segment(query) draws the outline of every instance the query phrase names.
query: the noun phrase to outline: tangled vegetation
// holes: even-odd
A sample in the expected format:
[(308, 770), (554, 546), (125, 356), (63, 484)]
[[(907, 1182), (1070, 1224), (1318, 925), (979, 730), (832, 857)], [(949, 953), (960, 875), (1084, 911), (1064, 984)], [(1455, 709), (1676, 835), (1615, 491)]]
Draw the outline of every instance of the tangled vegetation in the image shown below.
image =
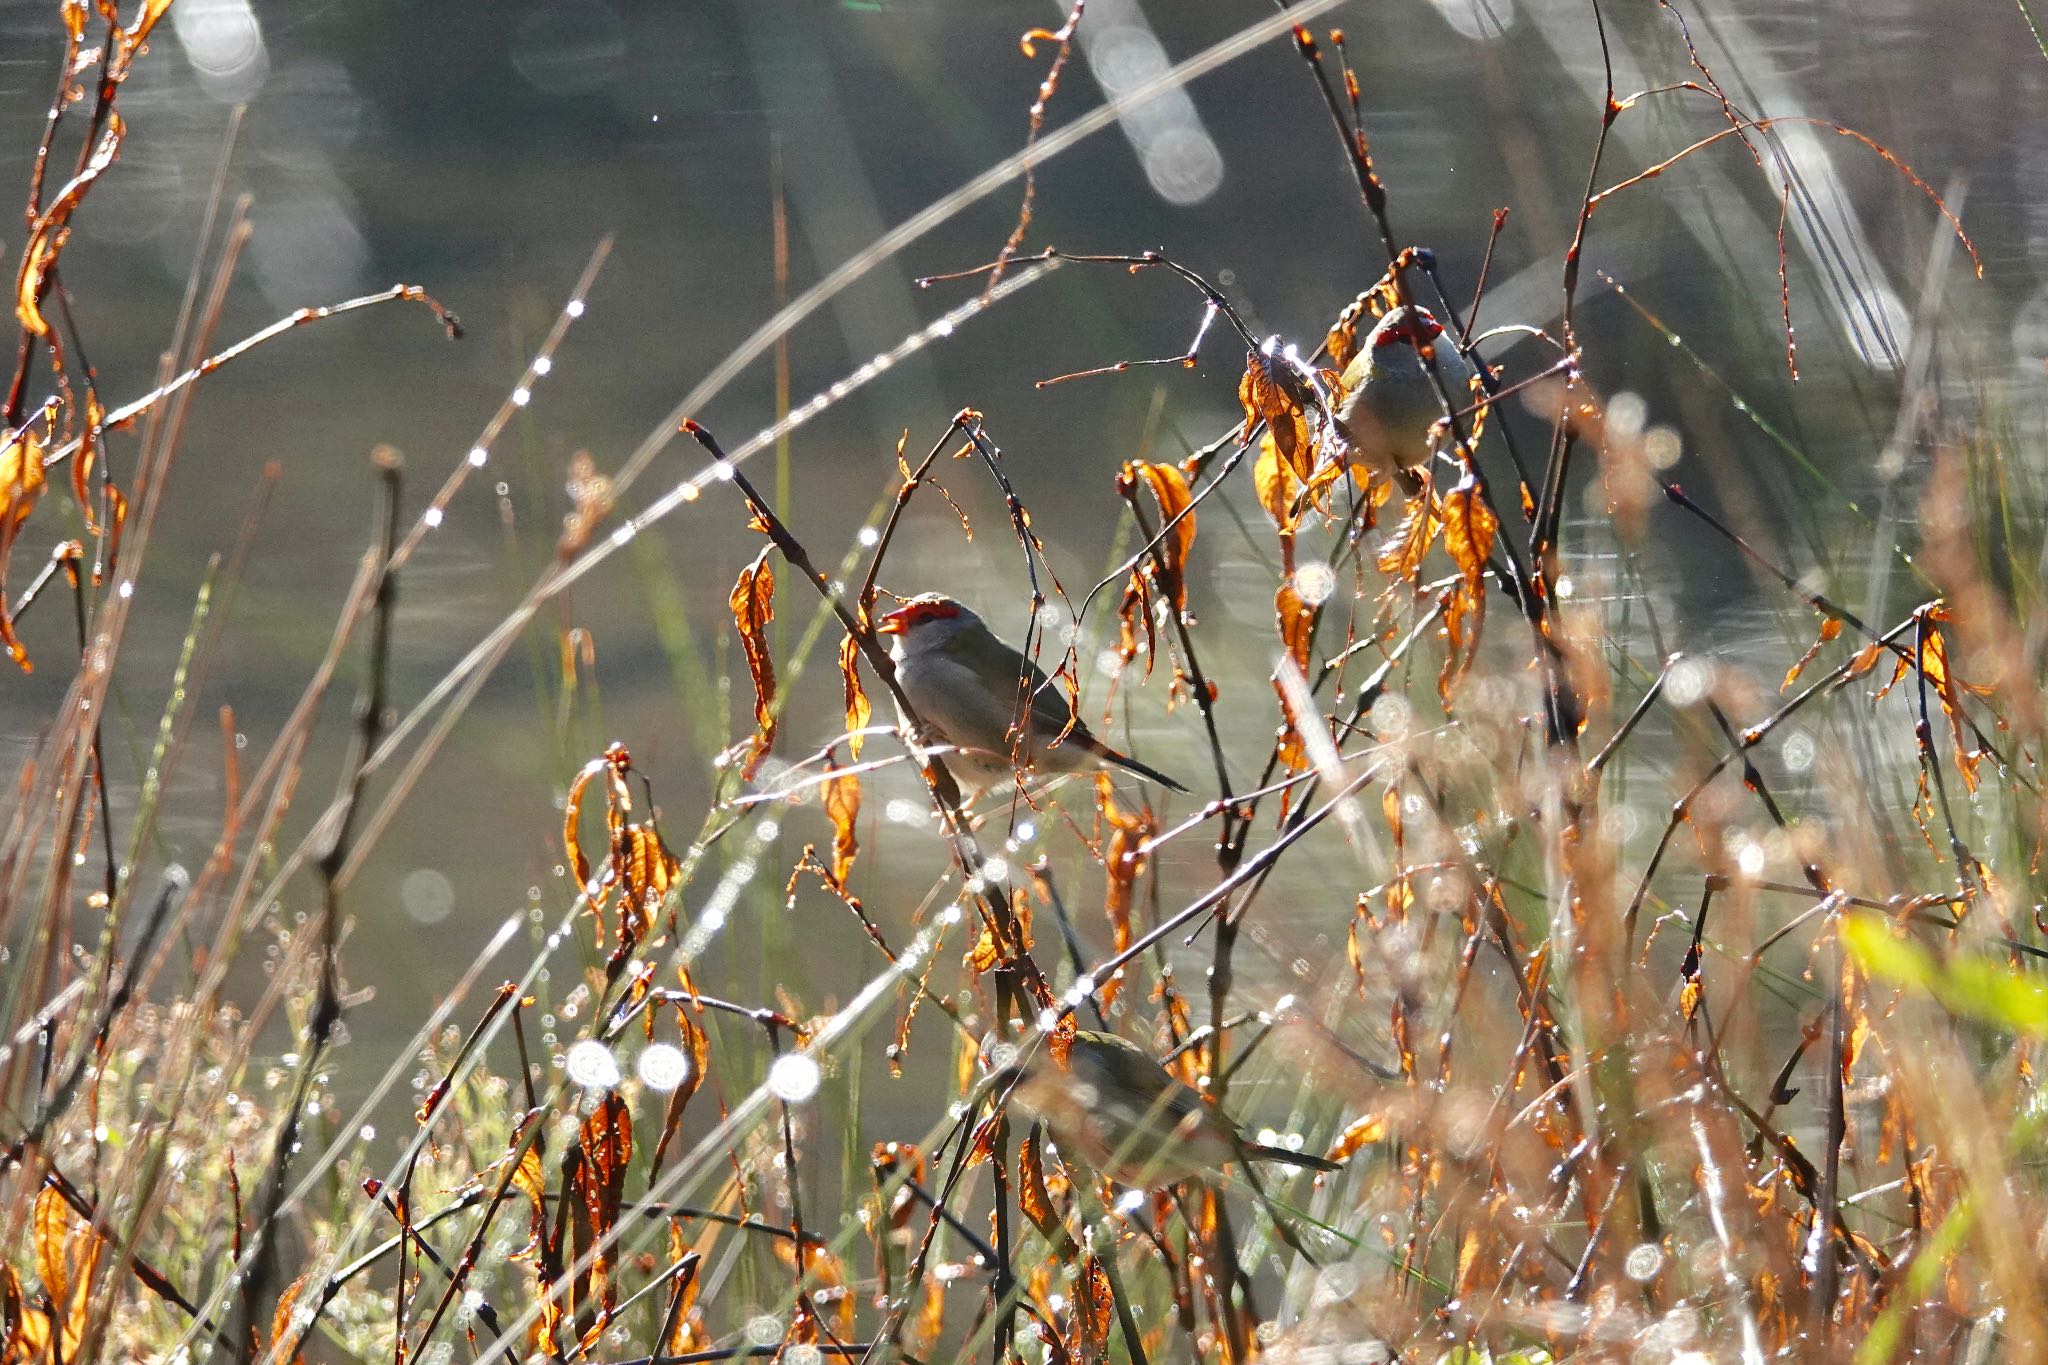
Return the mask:
[[(952, 323), (1055, 269), (1173, 276), (1199, 316), (1187, 352), (1048, 377), (1109, 384), (1140, 366), (1226, 365), (1243, 419), (1179, 461), (1138, 455), (1098, 474), (1129, 520), (1112, 573), (1070, 592), (987, 419), (973, 408), (877, 457), (893, 495), (843, 552), (816, 545), (745, 463), (806, 416), (727, 451), (696, 396), (615, 471), (579, 456), (556, 555), (520, 605), (426, 698), (393, 696), (390, 662), (408, 564), (473, 465), (459, 459), (415, 522), (401, 517), (404, 462), (378, 451), (367, 549), (339, 621), (294, 710), (253, 765), (233, 755), (212, 857), (189, 870), (152, 861), (163, 780), (187, 747), (218, 624), (199, 603), (142, 772), (110, 772), (102, 723), (190, 396), (249, 350), (346, 311), (416, 303), (455, 335), (455, 317), (415, 284), (294, 314), (231, 346), (214, 333), (249, 228), (230, 210), (152, 392), (115, 403), (83, 361), (59, 258), (99, 179), (120, 174), (122, 84), (172, 0), (61, 2), (51, 35), (63, 75), (36, 161), (14, 299), (20, 341), (0, 421), (0, 640), (21, 670), (68, 662), (22, 643), (15, 621), (76, 610), (76, 674), (9, 791), (0, 872), (0, 1361), (571, 1360), (1420, 1361), (2048, 1359), (2036, 1051), (2048, 1037), (2039, 864), (2044, 827), (2037, 509), (2000, 465), (2023, 457), (1990, 428), (1939, 423), (1909, 390), (1897, 439), (1922, 475), (1914, 542), (1893, 551), (1918, 597), (1894, 619), (1864, 620), (1815, 573), (1752, 545), (1669, 476), (1685, 434), (1594, 386), (1573, 311), (1586, 239), (1683, 157), (1741, 156), (1777, 199), (1785, 364), (1793, 367), (1790, 162), (1698, 57), (1675, 9), (1659, 9), (1689, 61), (1654, 91), (1606, 89), (1553, 327), (1470, 328), (1483, 292), (1395, 230), (1401, 186), (1382, 183), (1343, 37), (1267, 16), (1246, 34), (1294, 46), (1328, 116), (1331, 173), (1349, 176), (1386, 272), (1310, 336), (1255, 336), (1226, 290), (1168, 253), (1031, 250), (1034, 162), (1084, 10), (1023, 42), (1046, 76), (1009, 178), (1025, 182), (1016, 229), (991, 263), (923, 281), (955, 308), (905, 346), (952, 344)], [(365, 1097), (330, 1086), (380, 936), (349, 889), (485, 678), (530, 633), (575, 664), (578, 626), (538, 615), (597, 564), (687, 504), (759, 548), (728, 594), (753, 725), (714, 767), (715, 798), (693, 833), (664, 818), (630, 735), (563, 776), (562, 889), (529, 960), (500, 984), (512, 923), (462, 963)], [(990, 481), (1013, 542), (1020, 700), (1113, 739), (1128, 711), (1175, 717), (1186, 798), (1118, 772), (963, 792), (960, 755), (904, 689), (893, 652), (891, 551), (914, 501), (953, 500), (939, 476)], [(1228, 1160), (1160, 1185), (1061, 1136), (1060, 1091), (1100, 1113), (1122, 1058), (1107, 1033), (1159, 1060), (1149, 1096), (1185, 1095), (1240, 1156), (1305, 1154), (1330, 1170)], [(1786, 655), (1766, 676), (1670, 629), (1641, 585), (1680, 522), (1776, 600)], [(706, 944), (749, 934), (734, 889), (757, 872), (780, 880), (828, 952), (864, 953), (861, 990), (827, 1002), (708, 976)], [(1438, 407), (1420, 465), (1363, 460), (1339, 425), (1377, 319), (1427, 308), (1445, 326), (1414, 349)], [(1203, 618), (1201, 581), (1218, 507), (1249, 487), (1275, 572), (1270, 634), (1236, 642)], [(1668, 162), (1618, 168), (1607, 132), (1657, 100), (1683, 100), (1715, 123)], [(914, 773), (921, 875), (873, 881), (871, 786)], [(836, 648), (844, 731), (822, 743), (785, 722), (790, 677)], [(323, 703), (361, 677), (334, 795), (307, 818), (308, 757)], [(682, 434), (711, 457), (701, 472), (629, 513), (629, 486)], [(1914, 172), (1862, 134), (1836, 127), (1916, 194), (1974, 260), (1961, 223)], [(414, 1075), (417, 1111), (395, 1162), (363, 1135)], [(1222, 688), (1212, 662), (1230, 649), (1271, 654), (1271, 688)], [(537, 352), (544, 362), (580, 313), (601, 249)], [(1114, 618), (1111, 658), (1082, 653), (1090, 615)], [(812, 841), (770, 869), (771, 821)], [(269, 948), (265, 978), (244, 998), (234, 965)], [(754, 358), (809, 311), (796, 308), (737, 353)]]

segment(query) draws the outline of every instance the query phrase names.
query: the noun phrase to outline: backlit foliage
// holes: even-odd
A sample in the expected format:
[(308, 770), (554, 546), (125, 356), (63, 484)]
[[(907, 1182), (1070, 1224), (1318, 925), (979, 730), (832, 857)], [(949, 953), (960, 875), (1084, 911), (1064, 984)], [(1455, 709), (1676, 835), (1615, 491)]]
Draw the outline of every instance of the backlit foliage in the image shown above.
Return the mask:
[[(428, 702), (388, 694), (398, 582), (467, 466), (400, 539), (398, 460), (377, 461), (379, 526), (326, 654), (267, 756), (237, 758), (228, 713), (216, 849), (194, 873), (117, 853), (102, 729), (128, 608), (147, 538), (121, 544), (127, 511), (162, 494), (178, 424), (137, 452), (129, 428), (176, 408), (203, 374), (296, 326), (383, 301), (437, 305), (415, 285), (292, 315), (222, 352), (198, 344), (142, 399), (110, 406), (70, 332), (68, 234), (130, 134), (118, 94), (169, 3), (60, 3), (49, 28), (65, 74), (29, 188), (14, 298), (19, 360), (0, 420), (0, 649), (30, 668), (16, 622), (69, 596), (80, 625), (75, 684), (19, 775), (0, 844), (0, 1365), (106, 1361), (859, 1360), (1488, 1362), (2048, 1359), (2039, 1049), (2048, 1042), (2041, 700), (2036, 557), (1992, 550), (2040, 521), (1996, 433), (1942, 428), (1899, 570), (1917, 596), (1897, 619), (1870, 621), (1671, 481), (1638, 396), (1600, 393), (1577, 315), (1582, 249), (1674, 166), (1745, 147), (1781, 212), (1773, 290), (1791, 373), (1790, 176), (1767, 148), (1776, 122), (1837, 132), (1967, 236), (1919, 174), (1853, 129), (1743, 112), (1660, 4), (1686, 55), (1665, 84), (1589, 111), (1594, 160), (1564, 259), (1559, 325), (1476, 338), (1433, 253), (1399, 239), (1343, 34), (1288, 34), (1330, 124), (1301, 123), (1360, 203), (1330, 234), (1333, 276), (1370, 243), (1386, 273), (1332, 288), (1349, 306), (1258, 338), (1226, 291), (1167, 255), (1025, 252), (1045, 189), (1028, 172), (1014, 231), (991, 264), (926, 281), (975, 280), (989, 309), (1051, 268), (1164, 274), (1200, 297), (1188, 351), (1056, 375), (1111, 384), (1158, 365), (1232, 416), (1202, 447), (1068, 465), (1128, 527), (1105, 576), (1085, 595), (984, 412), (963, 407), (918, 461), (876, 453), (885, 490), (856, 544), (833, 557), (743, 467), (694, 416), (682, 425), (714, 462), (651, 509), (588, 451), (568, 462), (569, 509), (530, 596)], [(558, 600), (563, 711), (599, 663), (564, 594), (589, 569), (690, 504), (725, 551), (714, 637), (734, 647), (734, 716), (706, 700), (708, 808), (687, 840), (655, 800), (693, 790), (666, 736), (572, 747), (530, 848), (561, 869), (492, 943), (446, 964), (445, 991), (360, 1111), (329, 1072), (380, 955), (404, 950), (355, 882), (441, 742), (504, 650)], [(948, 453), (1001, 504), (1009, 578), (973, 586), (1035, 663), (990, 704), (1029, 704), (1041, 685), (1105, 738), (1171, 728), (1185, 798), (1120, 771), (1061, 782), (1033, 770), (970, 803), (899, 681), (884, 627), (902, 536), (972, 531), (932, 469)], [(1331, 419), (1372, 319), (1423, 303), (1446, 325), (1417, 358), (1472, 357), (1473, 383), (1440, 391), (1425, 478), (1401, 487), (1358, 463)], [(1764, 667), (1675, 633), (1646, 582), (1676, 527), (1775, 597), (1783, 637)], [(1139, 1129), (1171, 1095), (1233, 1156), (1172, 1184), (1124, 1189), (1023, 1097), (1035, 1081), (1079, 1113)], [(1698, 97), (1710, 131), (1664, 160), (1624, 169), (1605, 134), (1659, 101)], [(334, 801), (289, 820), (335, 678), (364, 673)], [(210, 647), (201, 599), (131, 823), (145, 825), (185, 739), (186, 669)], [(1089, 13), (1077, 0), (1058, 31), (1029, 30), (1031, 153)], [(770, 931), (859, 966), (857, 990), (823, 992), (771, 967)], [(1107, 1033), (1140, 1049), (1121, 1090), (1088, 1069)], [(1223, 567), (1258, 580), (1238, 620), (1222, 608)], [(819, 727), (797, 701), (812, 666), (832, 696)], [(263, 978), (244, 1000), (230, 970), (261, 955)], [(394, 1156), (369, 1130), (408, 1107)], [(1630, 300), (1661, 347), (1682, 338)], [(497, 959), (522, 924), (531, 952)]]

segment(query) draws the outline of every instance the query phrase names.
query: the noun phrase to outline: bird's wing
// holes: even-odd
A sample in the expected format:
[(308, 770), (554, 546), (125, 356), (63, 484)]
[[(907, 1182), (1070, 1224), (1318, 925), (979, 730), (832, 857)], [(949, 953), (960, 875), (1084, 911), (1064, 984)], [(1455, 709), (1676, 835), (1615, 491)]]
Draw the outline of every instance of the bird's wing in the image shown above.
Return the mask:
[[(1013, 718), (1020, 687), (1028, 692), (1030, 730), (1039, 737), (1050, 738), (1067, 729), (1071, 715), (1066, 696), (1037, 664), (991, 634), (962, 632), (941, 649), (950, 660), (972, 671), (993, 707), (1001, 710), (995, 721), (1000, 730), (1007, 730)], [(1068, 740), (1093, 749), (1093, 737), (1084, 723), (1076, 722)]]

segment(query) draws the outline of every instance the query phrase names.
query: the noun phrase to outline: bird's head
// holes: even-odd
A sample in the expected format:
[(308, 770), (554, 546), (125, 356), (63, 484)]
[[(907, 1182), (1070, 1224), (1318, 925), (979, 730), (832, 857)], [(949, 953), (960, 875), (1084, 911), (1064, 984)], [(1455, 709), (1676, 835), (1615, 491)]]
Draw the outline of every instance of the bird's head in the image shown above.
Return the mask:
[(1370, 347), (1375, 350), (1395, 345), (1404, 345), (1412, 349), (1426, 342), (1432, 342), (1443, 334), (1444, 328), (1430, 311), (1421, 307), (1400, 306), (1391, 310), (1377, 322), (1368, 339)]
[(881, 616), (876, 627), (879, 633), (896, 637), (893, 650), (900, 655), (916, 654), (940, 647), (963, 631), (981, 627), (980, 617), (956, 600), (939, 593), (926, 593), (905, 600), (895, 609)]

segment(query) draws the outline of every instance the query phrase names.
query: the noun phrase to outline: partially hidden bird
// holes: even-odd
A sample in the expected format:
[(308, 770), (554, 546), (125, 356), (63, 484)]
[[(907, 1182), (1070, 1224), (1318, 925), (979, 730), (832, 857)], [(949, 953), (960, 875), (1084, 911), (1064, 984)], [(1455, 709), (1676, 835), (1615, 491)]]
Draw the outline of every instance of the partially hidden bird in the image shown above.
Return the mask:
[(1333, 418), (1339, 433), (1367, 468), (1398, 480), (1411, 495), (1421, 490), (1419, 470), (1431, 457), (1430, 429), (1444, 414), (1443, 399), (1423, 363), (1417, 347), (1429, 343), (1438, 372), (1455, 405), (1467, 405), (1473, 367), (1445, 336), (1443, 326), (1426, 307), (1396, 306), (1379, 319), (1345, 369), (1340, 381), (1345, 395)]
[(1259, 1161), (1324, 1171), (1339, 1171), (1341, 1164), (1312, 1154), (1249, 1141), (1217, 1105), (1209, 1103), (1136, 1044), (1111, 1032), (1076, 1030), (1063, 1065), (1054, 1059), (1051, 1044), (1036, 1049), (1025, 1062), (1012, 1063), (1019, 1077), (1012, 1098), (1048, 1127), (1059, 1147), (1124, 1185), (1150, 1188), (1217, 1173), (1231, 1162)]
[[(1063, 695), (1050, 685), (1042, 670), (996, 636), (972, 610), (944, 594), (928, 593), (907, 599), (877, 620), (877, 631), (890, 637), (897, 681), (924, 730), (912, 740), (939, 749), (948, 770), (970, 799), (984, 790), (1023, 776), (1120, 769), (1180, 793), (1188, 790), (1181, 782), (1107, 745), (1071, 715)], [(910, 735), (913, 720), (898, 707), (900, 725)]]

